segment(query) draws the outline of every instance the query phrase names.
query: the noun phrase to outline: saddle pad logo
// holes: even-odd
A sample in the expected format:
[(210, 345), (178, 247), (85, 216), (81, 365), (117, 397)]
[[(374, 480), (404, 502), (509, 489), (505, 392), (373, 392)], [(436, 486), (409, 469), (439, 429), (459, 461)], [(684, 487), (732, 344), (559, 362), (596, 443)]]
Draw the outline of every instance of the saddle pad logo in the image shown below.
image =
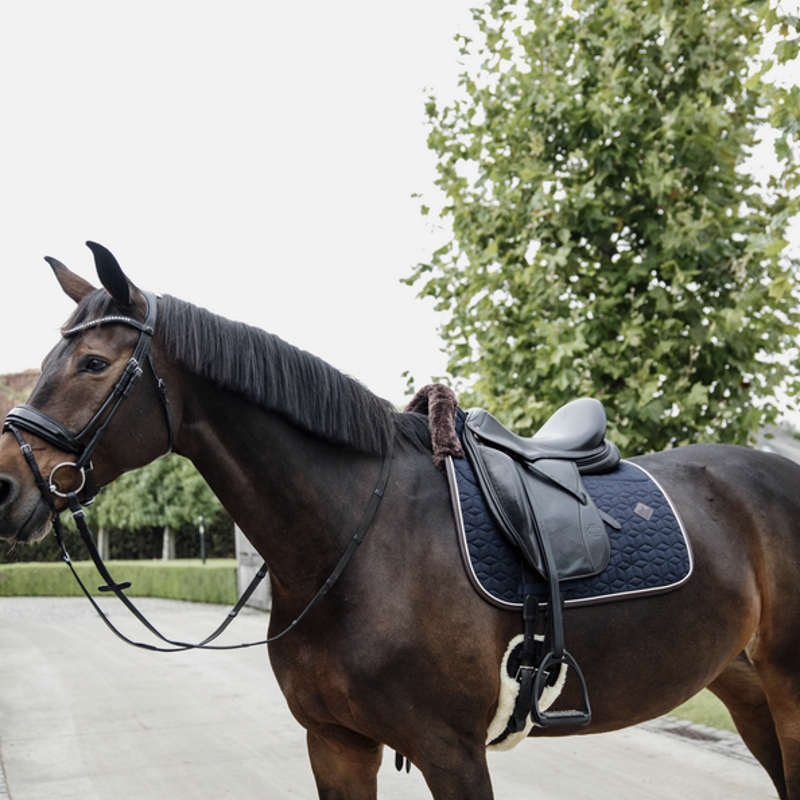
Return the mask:
[(649, 521), (652, 517), (654, 512), (653, 508), (642, 502), (638, 502), (634, 509), (634, 513), (643, 519)]

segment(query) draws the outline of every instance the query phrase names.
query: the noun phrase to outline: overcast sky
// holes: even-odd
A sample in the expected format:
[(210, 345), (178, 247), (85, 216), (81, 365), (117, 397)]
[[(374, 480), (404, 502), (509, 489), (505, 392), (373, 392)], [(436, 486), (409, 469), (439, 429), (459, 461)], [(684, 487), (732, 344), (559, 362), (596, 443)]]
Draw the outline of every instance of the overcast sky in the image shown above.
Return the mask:
[(200, 0), (140, 0), (129, 5), (98, 0), (4, 2), (0, 18), (2, 125), (0, 156), (0, 258), (2, 281), (0, 374), (38, 366), (72, 307), (55, 282), (42, 256), (53, 255), (94, 282), (93, 262), (84, 240), (93, 239), (110, 248), (134, 282), (145, 288), (171, 294), (266, 329), (322, 357), (396, 403), (403, 400), (405, 369), (424, 381), (444, 369), (434, 312), (400, 281), (437, 243), (412, 193), (433, 194), (434, 161), (425, 144), (424, 103), (430, 89), (444, 96), (453, 93), (460, 70), (454, 35), (472, 24), (466, 0), (406, 0), (402, 3), (246, 0), (213, 3)]
[(461, 69), (454, 35), (472, 30), (469, 0), (409, 0), (391, 4), (367, 0), (280, 2), (273, 0), (143, 0), (126, 4), (97, 0), (29, 0), (3, 3), (0, 13), (0, 144), (0, 271), (3, 303), (0, 318), (0, 374), (38, 366), (71, 310), (42, 258), (51, 254), (94, 281), (93, 261), (84, 241), (91, 238), (110, 248), (134, 282), (144, 288), (175, 295), (232, 318), (258, 325), (320, 356), (396, 403), (403, 402), (406, 369), (421, 383), (444, 371), (435, 313), (401, 281), (443, 241), (418, 208), (435, 200), (435, 161), (425, 144), (424, 104), (429, 91), (446, 100), (454, 94)]

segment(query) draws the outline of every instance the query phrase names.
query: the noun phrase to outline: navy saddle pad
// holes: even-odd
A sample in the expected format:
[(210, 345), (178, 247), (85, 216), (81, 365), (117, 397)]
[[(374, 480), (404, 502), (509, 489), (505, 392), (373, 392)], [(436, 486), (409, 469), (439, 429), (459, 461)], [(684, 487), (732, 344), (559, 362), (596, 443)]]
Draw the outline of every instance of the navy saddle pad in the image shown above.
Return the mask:
[[(693, 564), (690, 545), (679, 516), (668, 497), (649, 473), (632, 462), (622, 461), (614, 472), (603, 475), (583, 475), (584, 485), (598, 507), (616, 519), (621, 525), (620, 532), (608, 528), (611, 542), (611, 557), (606, 570), (594, 576), (560, 583), (567, 606), (613, 601), (644, 594), (665, 592), (682, 585), (691, 575)], [(548, 585), (544, 581), (537, 586), (523, 586), (519, 550), (496, 529), (467, 459), (447, 457), (447, 468), (463, 559), (468, 576), (479, 594), (488, 601), (503, 608), (516, 609), (521, 607), (525, 593), (546, 593)]]

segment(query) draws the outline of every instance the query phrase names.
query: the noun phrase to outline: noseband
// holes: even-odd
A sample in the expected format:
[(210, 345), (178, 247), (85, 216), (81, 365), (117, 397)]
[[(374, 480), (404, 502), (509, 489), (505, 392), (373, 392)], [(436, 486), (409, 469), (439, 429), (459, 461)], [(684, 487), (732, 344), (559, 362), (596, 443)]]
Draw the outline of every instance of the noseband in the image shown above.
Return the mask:
[[(3, 429), (13, 433), (27, 462), (33, 471), (38, 487), (56, 517), (55, 497), (68, 498), (71, 505), (77, 501), (77, 496), (81, 491), (85, 493), (80, 505), (90, 505), (99, 492), (94, 479), (91, 456), (123, 402), (143, 373), (145, 363), (149, 365), (158, 387), (167, 427), (168, 445), (164, 454), (171, 452), (173, 444), (173, 431), (169, 410), (166, 386), (157, 374), (152, 356), (152, 343), (157, 315), (157, 298), (152, 292), (143, 292), (147, 303), (144, 323), (124, 315), (109, 315), (84, 323), (62, 332), (62, 338), (70, 338), (90, 329), (109, 324), (120, 324), (135, 328), (140, 334), (135, 348), (122, 374), (103, 403), (84, 428), (79, 433), (73, 433), (60, 422), (39, 409), (23, 404), (11, 409), (6, 417)], [(62, 462), (53, 468), (47, 481), (43, 478), (30, 446), (25, 441), (21, 431), (28, 431), (59, 449), (77, 456), (74, 462)], [(67, 493), (61, 492), (56, 477), (58, 471), (74, 468), (80, 475), (79, 488)]]

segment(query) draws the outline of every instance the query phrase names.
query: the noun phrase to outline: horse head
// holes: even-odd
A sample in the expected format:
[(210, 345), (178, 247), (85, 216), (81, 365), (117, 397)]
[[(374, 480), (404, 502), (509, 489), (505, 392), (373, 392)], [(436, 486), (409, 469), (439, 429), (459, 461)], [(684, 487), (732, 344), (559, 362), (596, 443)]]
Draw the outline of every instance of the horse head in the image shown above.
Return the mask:
[[(27, 403), (9, 412), (0, 441), (0, 538), (33, 543), (48, 532), (51, 515), (65, 508), (70, 491), (87, 503), (98, 486), (107, 484), (126, 471), (140, 467), (162, 454), (171, 442), (171, 425), (156, 399), (166, 400), (164, 386), (156, 375), (150, 349), (157, 308), (156, 296), (141, 291), (128, 279), (111, 253), (102, 246), (88, 241), (103, 289), (98, 289), (53, 258), (46, 258), (64, 292), (78, 304), (75, 312), (62, 330), (62, 338), (44, 360), (40, 378)], [(145, 384), (131, 393), (135, 383)]]

